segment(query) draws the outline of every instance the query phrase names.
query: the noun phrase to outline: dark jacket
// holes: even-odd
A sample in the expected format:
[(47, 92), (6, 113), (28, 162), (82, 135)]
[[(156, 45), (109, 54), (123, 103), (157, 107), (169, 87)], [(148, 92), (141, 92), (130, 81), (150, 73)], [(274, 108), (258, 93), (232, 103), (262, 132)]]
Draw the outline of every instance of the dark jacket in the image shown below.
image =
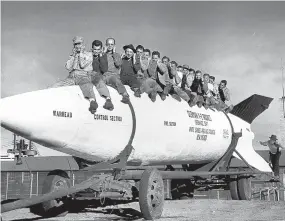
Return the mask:
[(122, 59), (122, 63), (120, 75), (121, 77), (124, 76), (132, 76), (137, 75), (137, 73), (141, 68), (140, 60), (136, 57), (136, 61), (134, 65), (133, 62), (133, 58), (129, 59), (125, 57), (125, 58)]
[(93, 56), (93, 61), (92, 65), (93, 67), (93, 71), (97, 72), (98, 73), (102, 74), (106, 72), (107, 72), (108, 68), (108, 66), (107, 57), (105, 56), (101, 56), (103, 57), (97, 56), (98, 57)]
[(190, 86), (192, 92), (196, 92), (198, 96), (199, 95), (203, 95), (204, 93), (202, 79), (197, 79), (195, 78), (191, 86), (191, 88)]
[(118, 53), (114, 53), (109, 55), (110, 61), (112, 61), (112, 63), (110, 65), (108, 62), (108, 58), (106, 53), (101, 56), (102, 57), (97, 57), (93, 56), (93, 61), (92, 66), (93, 64), (93, 70), (102, 74), (108, 73), (119, 74), (119, 71), (122, 63), (120, 55)]

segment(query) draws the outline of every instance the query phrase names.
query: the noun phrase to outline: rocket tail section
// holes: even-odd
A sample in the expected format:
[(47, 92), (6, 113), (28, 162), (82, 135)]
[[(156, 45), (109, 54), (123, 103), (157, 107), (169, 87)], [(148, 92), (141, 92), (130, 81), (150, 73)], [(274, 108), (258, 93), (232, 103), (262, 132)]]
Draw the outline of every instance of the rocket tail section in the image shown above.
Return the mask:
[[(271, 98), (255, 94), (235, 106), (229, 115), (229, 117), (232, 123), (234, 132), (242, 132), (242, 136), (239, 140), (236, 149), (238, 152), (248, 164), (257, 169), (264, 172), (272, 172), (271, 168), (265, 160), (255, 151), (253, 147), (252, 142), (254, 138), (254, 134), (251, 130), (251, 124), (255, 118), (268, 108), (273, 99)], [(241, 160), (241, 158), (234, 152), (233, 156)]]

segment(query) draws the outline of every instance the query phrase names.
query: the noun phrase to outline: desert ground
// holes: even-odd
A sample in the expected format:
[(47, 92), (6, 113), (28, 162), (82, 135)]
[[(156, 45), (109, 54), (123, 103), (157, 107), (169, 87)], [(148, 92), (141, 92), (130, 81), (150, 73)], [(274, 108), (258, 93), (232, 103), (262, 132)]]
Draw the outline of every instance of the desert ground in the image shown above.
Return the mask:
[[(201, 200), (193, 199), (194, 200), (165, 201), (163, 214), (160, 220), (165, 221), (175, 220), (176, 221), (196, 221), (201, 220), (205, 221), (209, 220), (214, 221), (239, 221), (243, 220), (250, 221), (285, 221), (285, 202), (283, 201), (276, 202), (270, 201), (242, 201), (220, 200), (205, 199)], [(27, 221), (36, 220), (93, 220), (98, 221), (117, 220), (144, 220), (141, 215), (138, 203), (134, 202), (127, 204), (121, 204), (113, 206), (99, 207), (94, 208), (92, 205), (80, 212), (70, 212), (64, 217), (60, 217), (44, 219), (29, 212), (27, 208), (9, 212), (2, 214), (3, 220), (23, 220)]]

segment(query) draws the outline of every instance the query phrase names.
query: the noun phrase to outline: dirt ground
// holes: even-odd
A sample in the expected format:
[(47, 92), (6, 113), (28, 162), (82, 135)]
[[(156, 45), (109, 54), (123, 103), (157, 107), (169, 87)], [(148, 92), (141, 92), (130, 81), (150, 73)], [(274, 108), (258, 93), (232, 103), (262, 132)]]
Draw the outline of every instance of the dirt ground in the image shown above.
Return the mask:
[[(285, 221), (285, 202), (283, 201), (276, 202), (260, 201), (240, 201), (218, 200), (199, 200), (195, 199), (193, 200), (165, 201), (164, 210), (162, 216), (161, 221), (168, 221), (172, 220), (179, 221), (194, 221), (198, 220), (209, 221), (207, 220), (216, 221), (238, 221), (242, 220), (251, 221), (281, 221), (281, 220)], [(78, 213), (70, 213), (66, 216), (46, 219), (41, 218), (29, 212), (29, 209), (23, 209), (12, 211), (2, 214), (3, 220), (25, 220), (27, 221), (34, 220), (93, 220), (98, 221), (117, 220), (144, 220), (141, 216), (138, 203), (130, 203), (122, 205), (93, 208), (87, 208)]]

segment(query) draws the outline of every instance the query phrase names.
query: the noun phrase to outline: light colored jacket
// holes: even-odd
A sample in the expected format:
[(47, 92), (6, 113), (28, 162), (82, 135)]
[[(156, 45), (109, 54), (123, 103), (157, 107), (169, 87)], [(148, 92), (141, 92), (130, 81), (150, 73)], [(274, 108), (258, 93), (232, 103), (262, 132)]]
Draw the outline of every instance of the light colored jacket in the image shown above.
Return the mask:
[(169, 66), (168, 65), (169, 76), (172, 78), (169, 78), (169, 81), (172, 85), (177, 86), (181, 83), (182, 79), (180, 78), (176, 69), (177, 68), (173, 68)]
[(189, 74), (186, 75), (186, 82), (185, 89), (190, 90), (191, 90), (191, 87), (195, 77), (195, 75), (189, 73)]
[(264, 146), (268, 146), (270, 150), (271, 153), (276, 154), (277, 152), (278, 147), (280, 150), (280, 148), (284, 149), (284, 147), (280, 144), (276, 142), (272, 144), (269, 139), (268, 141), (262, 142), (259, 143)]
[(92, 52), (85, 51), (80, 53), (79, 53), (74, 56), (70, 56), (68, 61), (67, 61), (65, 66), (66, 68), (69, 72), (70, 73), (74, 71), (82, 71), (89, 72), (93, 70), (92, 61), (93, 63), (93, 56)]
[(147, 68), (148, 76), (149, 77), (160, 82), (161, 84), (165, 85), (169, 82), (169, 78), (168, 73), (167, 66), (162, 63), (157, 63), (157, 61), (153, 60), (152, 59), (149, 63), (148, 70)]
[(149, 64), (151, 60), (150, 58), (148, 59), (142, 56), (140, 59), (141, 66), (141, 70), (139, 70), (138, 74), (142, 73), (144, 78), (145, 78), (145, 79), (149, 77), (147, 72), (149, 65)]

